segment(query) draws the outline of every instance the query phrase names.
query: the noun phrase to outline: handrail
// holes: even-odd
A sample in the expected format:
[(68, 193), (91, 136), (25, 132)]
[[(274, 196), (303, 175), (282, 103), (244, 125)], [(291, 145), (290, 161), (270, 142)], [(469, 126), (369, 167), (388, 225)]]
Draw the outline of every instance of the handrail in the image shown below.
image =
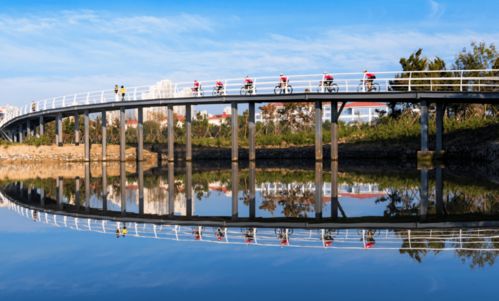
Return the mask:
[[(422, 91), (447, 90), (464, 92), (490, 90), (499, 91), (499, 69), (473, 69), (469, 70), (436, 70), (414, 71), (386, 71), (370, 72), (376, 74), (377, 78), (371, 81), (366, 79), (363, 72), (330, 73), (335, 77), (333, 83), (337, 86), (336, 93), (345, 93), (358, 92), (362, 93), (373, 92), (385, 92)], [(224, 84), (222, 95), (236, 95), (243, 94), (248, 95), (282, 93), (284, 94), (310, 92), (328, 93), (321, 85), (324, 81), (324, 74), (315, 74), (309, 74), (287, 75), (289, 81), (285, 89), (278, 88), (279, 76), (267, 76), (253, 77), (252, 91), (246, 91), (243, 86), (244, 78), (220, 79)], [(115, 94), (113, 89), (105, 90), (81, 92), (38, 100), (7, 112), (0, 122), (0, 127), (10, 120), (25, 114), (70, 106), (75, 106), (122, 101), (122, 95)], [(123, 101), (145, 100), (163, 98), (179, 98), (196, 96), (200, 97), (211, 96), (216, 80), (199, 80), (201, 89), (194, 91), (192, 82), (178, 82), (162, 81), (152, 85), (145, 86), (129, 87)], [(372, 83), (372, 88), (367, 88), (368, 82)]]

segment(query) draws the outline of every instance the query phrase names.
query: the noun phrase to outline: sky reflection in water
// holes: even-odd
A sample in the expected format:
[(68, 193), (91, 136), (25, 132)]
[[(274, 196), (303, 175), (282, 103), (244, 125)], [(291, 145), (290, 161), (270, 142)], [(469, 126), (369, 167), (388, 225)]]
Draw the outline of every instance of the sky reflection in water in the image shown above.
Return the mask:
[[(6, 207), (0, 210), (0, 252), (3, 258), (0, 274), (0, 300), (38, 299), (43, 300), (123, 299), (209, 299), (216, 298), (246, 300), (267, 298), (293, 300), (313, 297), (318, 300), (342, 298), (357, 300), (369, 298), (391, 300), (419, 300), (426, 297), (443, 300), (458, 300), (493, 297), (498, 270), (493, 263), (497, 252), (487, 251), (469, 253), (454, 251), (426, 251), (412, 257), (397, 250), (363, 249), (359, 239), (359, 249), (268, 247), (249, 244), (231, 244), (209, 243), (194, 240), (180, 241), (134, 238), (132, 229), (127, 237), (116, 239), (114, 235), (68, 229), (33, 221)], [(338, 175), (339, 202), (348, 217), (369, 217), (410, 216), (421, 221), (420, 200), (421, 179), (417, 171), (391, 176), (369, 172), (341, 170)], [(256, 217), (304, 217), (315, 219), (315, 170), (257, 170), (256, 174)], [(232, 194), (231, 169), (199, 171), (194, 167), (192, 181), (194, 188), (192, 215), (231, 217)], [(497, 212), (497, 187), (491, 184), (460, 183), (444, 170), (445, 216), (461, 216), (465, 210), (493, 218)], [(145, 180), (144, 209), (150, 216), (167, 214), (168, 176), (163, 170), (145, 171)], [(26, 176), (22, 181), (2, 180), (3, 187), (16, 182), (23, 182), (23, 187), (44, 188), (47, 209), (58, 210), (55, 174), (52, 179), (35, 181)], [(85, 173), (80, 178), (81, 207), (75, 209), (75, 180), (67, 177), (63, 181), (63, 211), (85, 213)], [(122, 207), (119, 174), (108, 174), (108, 210), (115, 210), (119, 218)], [(250, 217), (250, 205), (244, 201), (248, 190), (248, 167), (238, 169), (238, 206), (241, 217)], [(137, 177), (131, 170), (126, 177), (126, 212), (139, 212)], [(185, 192), (185, 169), (175, 170), (176, 215), (186, 215)], [(323, 218), (331, 218), (331, 171), (326, 167), (322, 174)], [(89, 184), (89, 207), (102, 208), (102, 177), (95, 172)], [(429, 177), (427, 219), (437, 216), (434, 175), (432, 170)], [(379, 200), (399, 191), (405, 201), (393, 202)], [(488, 232), (486, 241), (491, 245), (497, 242)], [(272, 185), (281, 187), (281, 191), (273, 194), (270, 189)], [(481, 265), (479, 261), (485, 259), (490, 260)], [(403, 246), (401, 239), (395, 247)], [(382, 238), (376, 246), (383, 246)], [(369, 191), (360, 191), (361, 186)], [(293, 199), (297, 204), (288, 204)], [(295, 236), (302, 230), (295, 230)]]

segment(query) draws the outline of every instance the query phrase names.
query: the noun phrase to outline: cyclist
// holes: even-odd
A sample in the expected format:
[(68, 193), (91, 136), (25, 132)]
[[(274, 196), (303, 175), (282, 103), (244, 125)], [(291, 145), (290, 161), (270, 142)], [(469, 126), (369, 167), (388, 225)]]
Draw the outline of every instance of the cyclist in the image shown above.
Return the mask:
[(325, 87), (328, 87), (332, 85), (334, 78), (330, 73), (326, 72), (324, 72), (323, 75), (323, 82)]
[(224, 87), (224, 83), (220, 80), (217, 80), (215, 84), (215, 89), (216, 93), (220, 95), (223, 94)]
[(248, 74), (245, 78), (244, 83), (244, 88), (248, 91), (253, 90), (253, 83), (254, 85), (253, 79), (249, 77), (249, 76)]
[(281, 89), (285, 89), (287, 87), (289, 80), (287, 76), (285, 76), (282, 72), (280, 75), (280, 80), (279, 85)]
[(373, 82), (376, 77), (374, 73), (369, 72), (366, 70), (364, 70), (363, 80), (365, 87), (366, 87), (368, 92), (371, 92), (373, 88)]
[(199, 82), (196, 80), (194, 80), (193, 88), (192, 89), (193, 93), (198, 94), (200, 90), (201, 86), (200, 82)]

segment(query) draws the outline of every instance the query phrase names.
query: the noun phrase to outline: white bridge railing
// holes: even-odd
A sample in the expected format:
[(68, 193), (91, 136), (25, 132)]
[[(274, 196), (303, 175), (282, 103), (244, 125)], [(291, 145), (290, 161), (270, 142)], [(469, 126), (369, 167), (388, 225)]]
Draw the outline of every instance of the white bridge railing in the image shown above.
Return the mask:
[(499, 239), (499, 229), (442, 229), (394, 230), (352, 229), (301, 229), (275, 228), (237, 228), (193, 226), (170, 225), (150, 223), (126, 222), (114, 220), (83, 218), (39, 211), (8, 201), (8, 208), (13, 211), (29, 219), (54, 226), (68, 228), (79, 231), (86, 231), (117, 236), (123, 236), (123, 229), (127, 229), (127, 236), (179, 241), (195, 241), (212, 243), (242, 245), (252, 245), (272, 247), (326, 248), (337, 249), (366, 249), (389, 250), (414, 250), (453, 251), (457, 250), (478, 251), (499, 251), (496, 244)]
[(224, 84), (220, 90), (215, 88), (216, 80), (200, 80), (200, 89), (194, 89), (193, 82), (186, 82), (172, 83), (166, 80), (150, 86), (128, 87), (124, 97), (120, 90), (116, 94), (114, 89), (79, 93), (38, 100), (7, 112), (0, 123), (0, 127), (13, 118), (29, 113), (73, 106), (125, 101), (147, 100), (165, 98), (199, 97), (229, 95), (265, 95), (315, 92), (316, 93), (344, 93), (357, 92), (361, 93), (421, 91), (441, 91), (474, 92), (499, 91), (499, 69), (484, 69), (482, 70), (454, 70), (369, 72), (376, 75), (375, 79), (371, 81), (366, 78), (364, 73), (330, 73), (334, 78), (332, 84), (324, 81), (324, 74), (288, 75), (288, 84), (279, 85), (279, 75), (250, 78), (254, 81), (252, 86), (244, 86), (245, 78), (237, 78), (218, 80)]

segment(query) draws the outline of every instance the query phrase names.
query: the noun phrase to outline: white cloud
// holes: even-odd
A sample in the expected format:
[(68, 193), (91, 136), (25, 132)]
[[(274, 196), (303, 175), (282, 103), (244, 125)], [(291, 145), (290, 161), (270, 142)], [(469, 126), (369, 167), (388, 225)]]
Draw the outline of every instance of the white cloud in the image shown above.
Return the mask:
[[(259, 75), (276, 74), (280, 72), (293, 73), (332, 71), (332, 72), (388, 69), (397, 71), (399, 58), (407, 55), (421, 46), (427, 55), (438, 56), (450, 61), (456, 52), (473, 40), (498, 43), (499, 33), (464, 31), (427, 33), (413, 26), (409, 31), (405, 28), (378, 28), (374, 31), (369, 27), (343, 27), (332, 30), (294, 36), (271, 31), (244, 36), (239, 32), (226, 35), (227, 22), (244, 27), (237, 16), (222, 20), (187, 14), (163, 17), (143, 15), (121, 16), (87, 10), (83, 11), (66, 11), (49, 15), (35, 15), (16, 17), (0, 15), (0, 84), (3, 90), (1, 102), (21, 104), (37, 99), (80, 91), (106, 89), (117, 83), (136, 85), (152, 83), (164, 78), (179, 80), (205, 79), (241, 76), (246, 74)], [(436, 1), (436, 12), (442, 9)]]

